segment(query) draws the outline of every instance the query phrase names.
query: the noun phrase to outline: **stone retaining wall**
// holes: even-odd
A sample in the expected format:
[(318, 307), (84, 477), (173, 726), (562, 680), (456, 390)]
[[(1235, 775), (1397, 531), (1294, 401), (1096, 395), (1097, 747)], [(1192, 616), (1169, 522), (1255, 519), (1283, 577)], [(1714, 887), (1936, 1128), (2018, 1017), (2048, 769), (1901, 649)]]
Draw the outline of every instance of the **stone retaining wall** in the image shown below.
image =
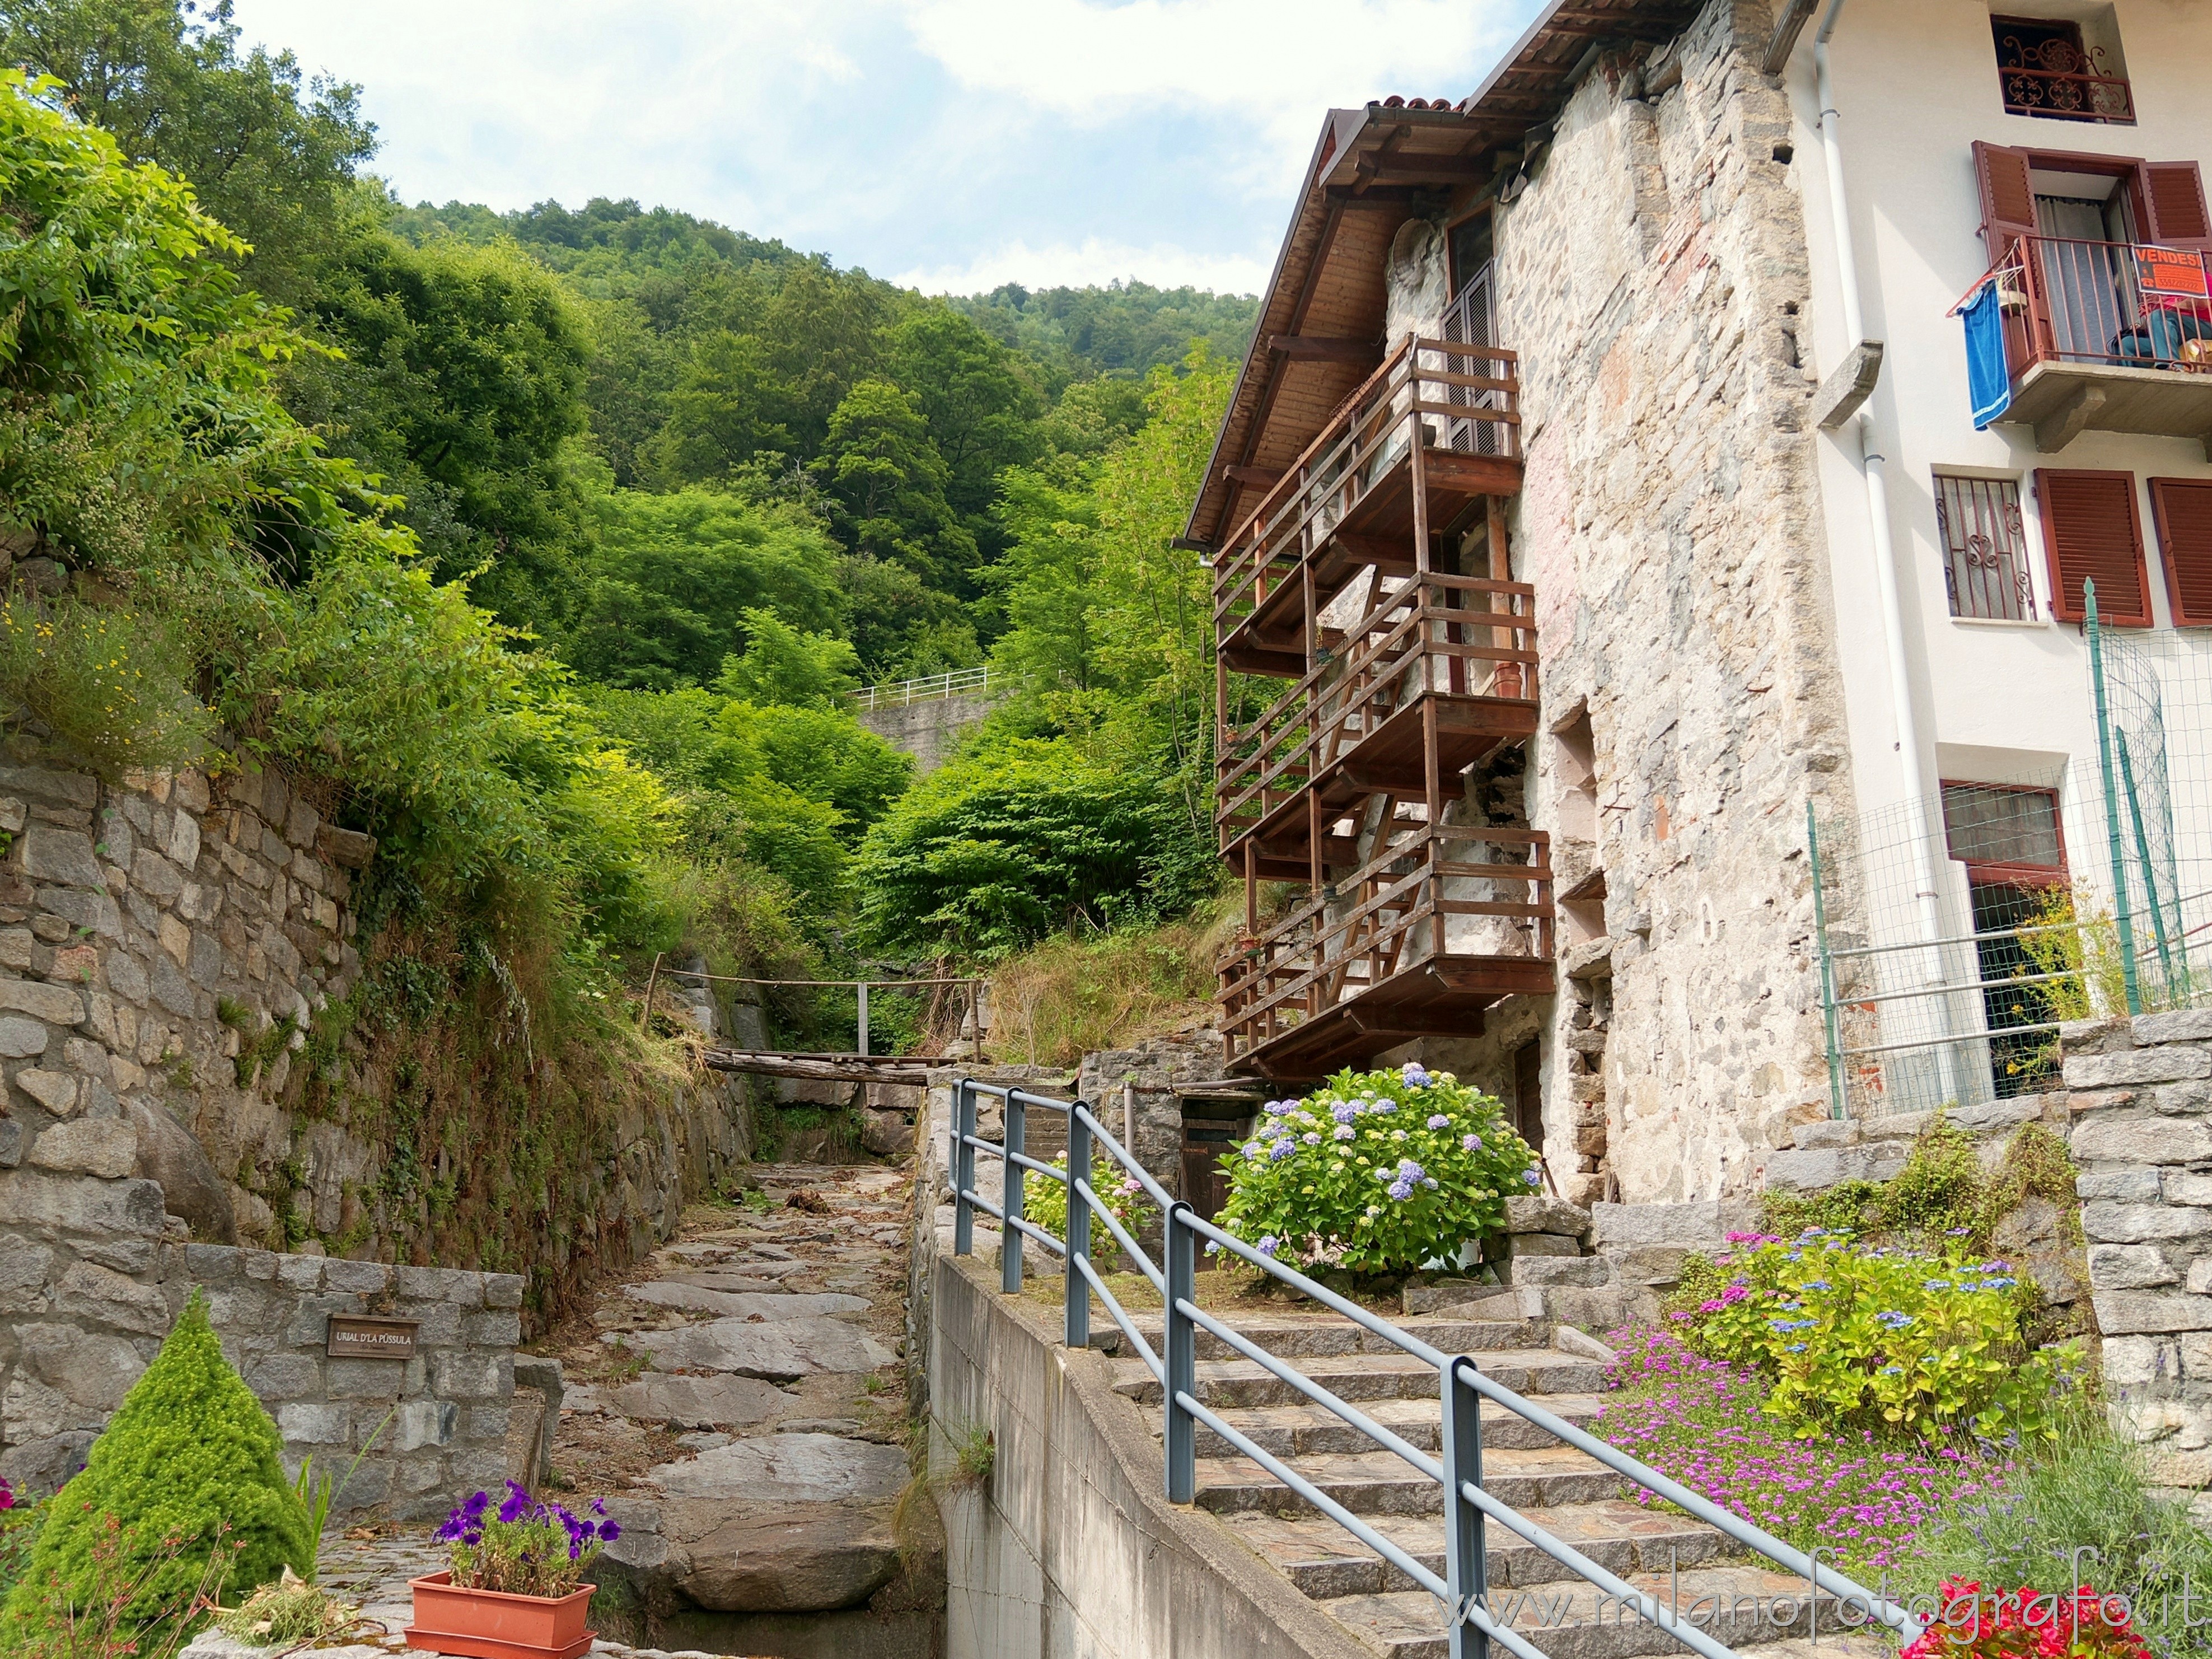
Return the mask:
[[(143, 1181), (118, 1183), (115, 1237), (102, 1239), (57, 1226), (10, 1240), (0, 1264), (0, 1473), (29, 1491), (50, 1491), (81, 1463), (94, 1437), (153, 1356), (194, 1288), (204, 1289), (224, 1352), (276, 1421), (291, 1470), (306, 1456), (337, 1478), (374, 1436), (374, 1447), (338, 1497), (340, 1512), (384, 1505), (403, 1519), (442, 1514), (458, 1495), (496, 1485), (510, 1470), (507, 1448), (524, 1279), (516, 1275), (401, 1267), (187, 1243), (161, 1223), (158, 1187)], [(368, 1313), (418, 1322), (416, 1353), (408, 1359), (330, 1358), (325, 1349), (331, 1316)]]

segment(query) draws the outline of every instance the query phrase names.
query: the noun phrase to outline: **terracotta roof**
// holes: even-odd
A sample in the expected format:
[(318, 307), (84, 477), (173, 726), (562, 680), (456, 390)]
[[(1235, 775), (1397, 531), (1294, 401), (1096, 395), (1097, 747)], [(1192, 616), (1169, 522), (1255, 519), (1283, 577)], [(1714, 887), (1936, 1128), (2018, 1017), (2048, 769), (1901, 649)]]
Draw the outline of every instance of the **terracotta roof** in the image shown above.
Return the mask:
[[(1696, 15), (1700, 0), (1553, 0), (1470, 97), (1459, 100), (1394, 96), (1327, 114), (1261, 307), (1259, 319), (1184, 535), (1200, 545), (1218, 546), (1265, 493), (1265, 475), (1296, 457), (1373, 366), (1347, 358), (1284, 354), (1270, 344), (1279, 339), (1372, 342), (1380, 356), (1384, 314), (1383, 271), (1392, 239), (1403, 223), (1455, 185), (1495, 177), (1498, 149), (1554, 118), (1595, 48), (1670, 39)], [(1241, 481), (1231, 469), (1252, 469)]]

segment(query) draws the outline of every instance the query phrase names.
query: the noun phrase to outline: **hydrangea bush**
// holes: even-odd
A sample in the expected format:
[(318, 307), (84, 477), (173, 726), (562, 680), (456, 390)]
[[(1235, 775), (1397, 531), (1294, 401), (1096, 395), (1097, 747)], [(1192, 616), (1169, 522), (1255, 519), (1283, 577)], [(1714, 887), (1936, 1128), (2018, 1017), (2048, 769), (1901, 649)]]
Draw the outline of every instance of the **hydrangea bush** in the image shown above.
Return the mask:
[(2051, 1436), (2082, 1368), (2077, 1347), (2032, 1348), (2023, 1335), (2036, 1296), (2005, 1261), (1866, 1245), (1845, 1233), (1810, 1227), (1794, 1241), (1764, 1234), (1729, 1234), (1734, 1250), (1715, 1262), (1726, 1277), (1717, 1293), (1671, 1314), (1693, 1346), (1710, 1357), (1749, 1366), (1768, 1380), (1765, 1409), (1811, 1435), (1832, 1426), (1903, 1429), (1920, 1435), (1966, 1428), (1981, 1437)]
[[(1134, 1237), (1149, 1207), (1142, 1200), (1142, 1185), (1102, 1156), (1091, 1161), (1091, 1187), (1123, 1229)], [(1064, 1241), (1067, 1227), (1068, 1190), (1064, 1182), (1039, 1176), (1031, 1170), (1024, 1182), (1024, 1218)], [(1107, 1255), (1118, 1249), (1109, 1232), (1094, 1218), (1090, 1239), (1093, 1255)], [(1068, 1164), (1064, 1152), (1051, 1163), (1064, 1176)]]
[(1540, 1181), (1535, 1152), (1506, 1124), (1499, 1102), (1446, 1073), (1409, 1063), (1399, 1070), (1340, 1073), (1308, 1097), (1267, 1102), (1255, 1133), (1229, 1161), (1231, 1195), (1218, 1224), (1267, 1255), (1298, 1267), (1331, 1266), (1370, 1273), (1408, 1270), (1455, 1257), (1462, 1243), (1503, 1231), (1506, 1196), (1532, 1192)]
[(533, 1498), (520, 1484), (509, 1480), (506, 1497), (494, 1512), (488, 1493), (480, 1490), (453, 1509), (434, 1537), (449, 1546), (453, 1585), (457, 1587), (555, 1599), (574, 1592), (599, 1548), (620, 1537), (620, 1525), (606, 1516), (604, 1500), (594, 1499), (589, 1507), (594, 1520), (581, 1519), (557, 1504), (549, 1505)]

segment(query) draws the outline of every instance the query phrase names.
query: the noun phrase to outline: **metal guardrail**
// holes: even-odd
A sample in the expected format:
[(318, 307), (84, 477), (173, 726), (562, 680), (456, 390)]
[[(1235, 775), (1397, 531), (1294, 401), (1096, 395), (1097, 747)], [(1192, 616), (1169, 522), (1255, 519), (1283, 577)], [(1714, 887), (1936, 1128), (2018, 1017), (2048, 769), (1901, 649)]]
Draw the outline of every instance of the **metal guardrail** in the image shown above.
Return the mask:
[[(1066, 1261), (1063, 1339), (1071, 1348), (1090, 1344), (1090, 1297), (1095, 1294), (1164, 1390), (1164, 1492), (1171, 1503), (1190, 1504), (1196, 1498), (1196, 1427), (1203, 1425), (1443, 1603), (1453, 1659), (1489, 1659), (1492, 1641), (1522, 1659), (1548, 1659), (1528, 1638), (1492, 1617), (1488, 1604), (1486, 1526), (1493, 1520), (1707, 1659), (1735, 1659), (1735, 1650), (1522, 1516), (1484, 1487), (1480, 1404), (1488, 1399), (1837, 1598), (1913, 1641), (1926, 1626), (1915, 1615), (1486, 1376), (1470, 1357), (1448, 1354), (1226, 1232), (1169, 1194), (1081, 1101), (1066, 1102), (964, 1078), (955, 1088), (948, 1170), (955, 1197), (954, 1254), (972, 1255), (977, 1209), (1001, 1223), (1001, 1291), (1021, 1291), (1025, 1239)], [(1202, 1329), (1443, 1487), (1447, 1560), (1441, 1576), (1207, 1407), (1197, 1398), (1196, 1339)], [(1443, 1421), (1439, 1457), (1432, 1458), (1196, 1304), (1196, 1261), (1200, 1241), (1235, 1255), (1437, 1370)], [(1163, 1345), (1155, 1351), (1091, 1263), (1091, 1226), (1097, 1218), (1164, 1300)], [(1100, 1199), (1091, 1174), (1097, 1151), (1136, 1181), (1165, 1218), (1161, 1262), (1155, 1263)], [(1065, 1241), (1024, 1218), (1024, 1185), (1032, 1172), (1067, 1188)], [(1067, 1119), (1065, 1172), (1026, 1155), (1026, 1116), (1035, 1108)], [(977, 1133), (979, 1096), (1005, 1103), (1004, 1142), (988, 1141)], [(995, 1203), (976, 1188), (978, 1153), (999, 1158), (1002, 1178)]]
[(987, 665), (977, 668), (958, 670), (901, 682), (883, 684), (860, 689), (848, 694), (856, 707), (865, 711), (934, 701), (988, 690), (994, 683), (1003, 683), (1006, 676)]

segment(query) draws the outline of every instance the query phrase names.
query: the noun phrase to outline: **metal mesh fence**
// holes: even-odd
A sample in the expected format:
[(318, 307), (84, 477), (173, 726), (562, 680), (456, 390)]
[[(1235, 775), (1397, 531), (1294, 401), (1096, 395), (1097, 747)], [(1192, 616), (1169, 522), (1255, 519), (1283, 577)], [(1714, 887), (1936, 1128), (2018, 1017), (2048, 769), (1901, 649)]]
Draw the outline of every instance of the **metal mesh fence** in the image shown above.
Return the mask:
[(2081, 693), (2094, 707), (2100, 751), (2001, 779), (1946, 783), (1937, 794), (1851, 819), (1822, 821), (1808, 813), (1808, 833), (1818, 884), (1822, 988), (1832, 1109), (1839, 1115), (1870, 1116), (2000, 1099), (2058, 1086), (2057, 1027), (2068, 1019), (2212, 1003), (2212, 641), (2189, 633), (2099, 629), (2091, 626), (2091, 667)]

